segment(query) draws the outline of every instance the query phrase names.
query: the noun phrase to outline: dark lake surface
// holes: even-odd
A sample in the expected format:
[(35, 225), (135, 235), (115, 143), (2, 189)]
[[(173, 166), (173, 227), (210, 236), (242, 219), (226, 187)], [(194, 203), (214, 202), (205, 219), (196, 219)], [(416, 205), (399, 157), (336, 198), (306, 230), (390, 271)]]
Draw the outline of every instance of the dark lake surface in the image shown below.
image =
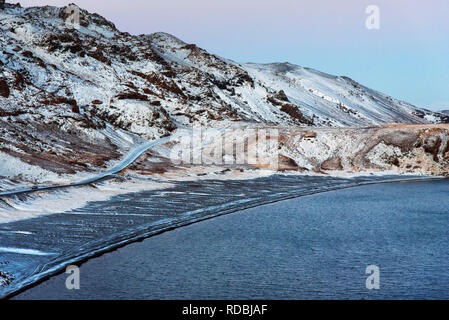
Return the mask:
[[(89, 202), (83, 207), (69, 211), (47, 215), (40, 215), (35, 218), (0, 224), (0, 276), (14, 280), (5, 285), (0, 284), (0, 298), (10, 295), (64, 269), (68, 265), (91, 258), (99, 254), (170, 229), (183, 226), (206, 219), (281, 200), (361, 185), (391, 181), (416, 179), (423, 180), (429, 177), (397, 176), (378, 176), (374, 175), (353, 177), (301, 176), (286, 173), (267, 176), (254, 179), (231, 180), (221, 175), (216, 175), (210, 179), (183, 181), (171, 181), (169, 186), (115, 196), (107, 200)], [(41, 194), (16, 195), (0, 199), (0, 205), (8, 207), (8, 201), (14, 201), (21, 206)], [(76, 200), (71, 194), (69, 189), (48, 191), (63, 199)], [(89, 192), (96, 185), (79, 187), (78, 193)]]
[[(167, 232), (123, 247), (87, 261), (80, 268), (81, 290), (67, 290), (65, 286), (67, 274), (60, 274), (18, 295), (14, 299), (449, 299), (449, 180), (379, 184), (326, 192), (273, 203), (214, 218)], [(369, 264), (380, 267), (380, 290), (368, 290), (364, 284), (368, 275), (364, 272)]]

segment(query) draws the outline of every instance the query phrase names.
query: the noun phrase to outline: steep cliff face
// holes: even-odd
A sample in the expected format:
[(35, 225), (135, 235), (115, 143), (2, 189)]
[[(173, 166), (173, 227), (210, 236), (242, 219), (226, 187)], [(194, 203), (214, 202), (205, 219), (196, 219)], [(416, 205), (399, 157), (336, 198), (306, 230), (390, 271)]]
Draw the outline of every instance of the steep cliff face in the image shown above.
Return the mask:
[(257, 123), (287, 126), (332, 126), (337, 127), (391, 123), (426, 123), (447, 121), (449, 116), (420, 109), (367, 88), (348, 78), (333, 76), (286, 63), (265, 65), (236, 63), (209, 53), (193, 44), (188, 44), (170, 35), (163, 33), (135, 36), (117, 30), (113, 23), (96, 14), (80, 10), (80, 29), (74, 29), (67, 25), (65, 8), (47, 7), (24, 8), (8, 5), (0, 14), (0, 157), (3, 162), (0, 175), (15, 176), (7, 168), (11, 158), (19, 159), (33, 170), (38, 167), (46, 172), (65, 174), (93, 170), (106, 166), (108, 162), (120, 158), (135, 142), (170, 135), (175, 129), (197, 125), (209, 127), (227, 127), (234, 124)]

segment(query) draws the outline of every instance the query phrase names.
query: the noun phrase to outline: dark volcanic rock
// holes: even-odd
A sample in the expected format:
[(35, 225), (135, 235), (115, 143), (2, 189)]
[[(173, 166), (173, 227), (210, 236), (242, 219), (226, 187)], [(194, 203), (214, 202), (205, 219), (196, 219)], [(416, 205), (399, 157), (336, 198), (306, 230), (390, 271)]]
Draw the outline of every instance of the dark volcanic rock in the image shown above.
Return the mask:
[(424, 140), (423, 147), (426, 152), (429, 153), (433, 155), (434, 161), (438, 162), (439, 160), (438, 155), (440, 147), (442, 143), (441, 137), (437, 136), (429, 136)]
[(339, 158), (330, 158), (322, 163), (321, 166), (321, 170), (329, 171), (338, 170), (343, 170), (343, 167), (341, 163), (341, 159)]
[(3, 98), (8, 98), (10, 94), (10, 90), (7, 83), (5, 79), (0, 79), (0, 96), (5, 97)]
[(275, 96), (276, 99), (286, 102), (290, 102), (288, 98), (283, 90), (280, 90)]
[(303, 168), (300, 168), (294, 160), (288, 157), (283, 155), (279, 155), (278, 160), (278, 170), (281, 171), (285, 171), (289, 170), (296, 171), (302, 171)]
[(284, 104), (281, 108), (281, 110), (290, 116), (294, 119), (296, 119), (299, 123), (309, 125), (313, 125), (313, 121), (304, 116), (296, 105), (290, 104)]
[(411, 131), (397, 130), (397, 131), (390, 132), (380, 136), (380, 138), (384, 143), (388, 145), (392, 145), (400, 148), (403, 152), (409, 151), (413, 148), (418, 139), (418, 133)]

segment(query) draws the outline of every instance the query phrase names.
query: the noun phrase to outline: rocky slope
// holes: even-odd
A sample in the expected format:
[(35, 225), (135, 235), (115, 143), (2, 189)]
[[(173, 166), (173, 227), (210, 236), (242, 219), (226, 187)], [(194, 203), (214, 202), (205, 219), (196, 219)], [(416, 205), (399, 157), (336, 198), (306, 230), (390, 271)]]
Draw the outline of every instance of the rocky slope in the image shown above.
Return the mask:
[(354, 128), (343, 128), (337, 130), (333, 128), (322, 128), (306, 130), (287, 130), (281, 135), (280, 144), (281, 153), (288, 158), (294, 159), (296, 170), (305, 171), (312, 171), (321, 173), (342, 172), (350, 173), (365, 172), (390, 172), (396, 174), (412, 174), (442, 176), (447, 175), (449, 171), (449, 125), (408, 125), (395, 124), (389, 125)]
[(329, 126), (334, 127), (361, 126), (390, 123), (420, 123), (447, 122), (449, 116), (420, 109), (365, 87), (346, 77), (333, 76), (287, 63), (278, 63), (265, 65), (236, 63), (209, 53), (193, 44), (188, 44), (170, 35), (163, 33), (134, 36), (116, 29), (113, 23), (96, 14), (81, 10), (80, 29), (74, 29), (65, 23), (67, 16), (63, 8), (49, 7), (22, 8), (16, 5), (8, 5), (0, 14), (0, 176), (30, 180), (39, 176), (53, 181), (60, 175), (97, 170), (120, 158), (137, 142), (169, 135), (176, 129), (200, 125), (210, 127), (226, 127), (236, 124), (257, 124), (291, 126)]
[[(339, 128), (333, 127), (285, 127), (247, 126), (219, 132), (212, 130), (202, 132), (201, 140), (209, 142), (201, 144), (198, 151), (193, 149), (189, 155), (201, 155), (201, 165), (195, 165), (192, 157), (178, 156), (173, 150), (189, 150), (191, 143), (189, 139), (173, 139), (165, 145), (161, 145), (155, 148), (128, 169), (127, 173), (131, 175), (169, 175), (175, 173), (196, 171), (199, 175), (209, 172), (222, 173), (236, 173), (256, 168), (280, 171), (292, 171), (308, 175), (313, 174), (328, 175), (395, 174), (446, 176), (449, 171), (449, 124), (439, 124), (412, 125), (406, 124), (391, 124), (389, 125)], [(256, 139), (248, 140), (238, 139), (250, 130), (255, 130), (259, 136), (265, 135), (265, 145), (261, 147)], [(244, 150), (245, 162), (240, 164), (235, 150)], [(242, 141), (245, 146), (238, 146)], [(258, 151), (253, 153), (247, 150)]]

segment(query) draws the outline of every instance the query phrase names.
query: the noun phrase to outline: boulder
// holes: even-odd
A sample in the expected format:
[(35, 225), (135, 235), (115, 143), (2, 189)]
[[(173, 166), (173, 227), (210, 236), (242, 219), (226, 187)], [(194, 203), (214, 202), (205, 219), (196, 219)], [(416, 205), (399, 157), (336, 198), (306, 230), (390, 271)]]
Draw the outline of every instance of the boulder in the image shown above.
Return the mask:
[(343, 170), (343, 167), (341, 163), (341, 159), (337, 157), (333, 158), (331, 158), (329, 159), (324, 161), (321, 165), (321, 170), (329, 171), (342, 170)]

